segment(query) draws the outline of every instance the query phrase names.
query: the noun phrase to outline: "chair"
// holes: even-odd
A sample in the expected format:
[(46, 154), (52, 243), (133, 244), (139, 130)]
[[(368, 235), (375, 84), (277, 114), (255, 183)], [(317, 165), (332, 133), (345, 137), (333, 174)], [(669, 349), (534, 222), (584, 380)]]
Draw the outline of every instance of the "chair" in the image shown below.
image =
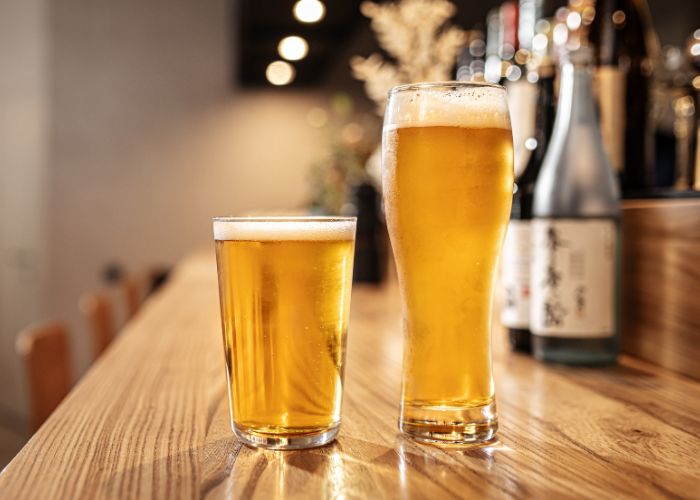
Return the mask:
[(146, 274), (147, 281), (146, 296), (150, 295), (156, 291), (167, 281), (171, 271), (170, 266), (162, 265), (154, 265), (148, 268)]
[(141, 295), (138, 283), (134, 278), (128, 275), (126, 275), (120, 278), (119, 285), (126, 308), (126, 319), (127, 321), (133, 317), (138, 311), (141, 305)]
[(68, 334), (66, 329), (62, 324), (52, 322), (34, 325), (27, 328), (21, 332), (16, 339), (15, 347), (17, 353), (24, 363), (27, 375), (30, 395), (31, 425), (33, 431), (37, 430), (55, 409), (71, 389), (71, 364)]
[(113, 306), (110, 300), (105, 294), (99, 293), (89, 293), (81, 297), (79, 301), (79, 308), (86, 321), (93, 350), (93, 359), (97, 359), (106, 349), (114, 338)]

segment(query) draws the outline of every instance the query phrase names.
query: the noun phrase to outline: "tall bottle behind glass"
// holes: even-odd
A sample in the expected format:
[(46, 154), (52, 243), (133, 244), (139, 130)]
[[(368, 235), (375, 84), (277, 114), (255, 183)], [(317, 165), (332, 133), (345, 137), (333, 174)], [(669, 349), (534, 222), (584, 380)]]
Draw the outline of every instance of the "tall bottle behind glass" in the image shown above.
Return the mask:
[(539, 360), (575, 364), (612, 363), (617, 356), (619, 332), (617, 313), (619, 233), (619, 193), (618, 184), (604, 149), (594, 106), (591, 69), (592, 53), (586, 46), (570, 54), (570, 61), (562, 66), (558, 104), (552, 137), (535, 187), (532, 225), (531, 322), (533, 353)]
[(534, 134), (525, 140), (525, 146), (529, 153), (529, 159), (524, 170), (517, 180), (512, 204), (511, 217), (502, 255), (502, 281), (505, 291), (505, 299), (501, 317), (502, 323), (508, 330), (511, 347), (516, 350), (530, 352), (530, 267), (531, 225), (534, 188), (551, 135), (554, 118), (555, 103), (554, 88), (554, 70), (551, 60), (546, 58), (537, 69), (537, 98)]
[(689, 86), (689, 94), (693, 100), (694, 114), (694, 121), (689, 132), (691, 136), (691, 162), (688, 180), (689, 188), (696, 191), (700, 191), (700, 51), (697, 50), (700, 45), (700, 29), (696, 29), (688, 40), (686, 46), (686, 57), (690, 67), (694, 70), (694, 75)]
[[(514, 149), (514, 173), (516, 177), (521, 176), (526, 166), (530, 154), (525, 145), (526, 140), (534, 134), (537, 87), (528, 75), (527, 64), (531, 62), (532, 36), (529, 34), (535, 30), (534, 12), (531, 16), (520, 16), (520, 7), (518, 3), (502, 3), (500, 11), (505, 33), (502, 48), (502, 53), (511, 55), (510, 60), (504, 60), (502, 84), (506, 87), (512, 129)], [(529, 1), (522, 1), (526, 8), (530, 6)]]
[(488, 12), (486, 20), (487, 27), (486, 36), (485, 59), (485, 66), (484, 77), (487, 82), (497, 83), (501, 81), (502, 73), (501, 46), (502, 46), (503, 32), (501, 26), (500, 9), (497, 6)]
[(518, 46), (517, 34), (518, 30), (518, 3), (514, 0), (507, 0), (498, 7), (491, 9), (487, 15), (486, 59), (484, 77), (487, 82), (504, 84), (506, 80), (506, 72), (513, 63), (513, 58)]
[(597, 0), (596, 13), (590, 28), (589, 38), (594, 48), (597, 68), (596, 81), (604, 145), (613, 167), (619, 176), (623, 195), (632, 197), (641, 195), (653, 185), (652, 159), (653, 155), (653, 135), (650, 129), (650, 95), (652, 60), (657, 44), (650, 22), (646, 0)]
[(484, 79), (484, 74), (485, 66), (484, 59), (486, 46), (483, 32), (473, 29), (469, 33), (467, 42), (460, 52), (458, 56), (456, 72), (456, 80), (461, 81), (480, 81)]

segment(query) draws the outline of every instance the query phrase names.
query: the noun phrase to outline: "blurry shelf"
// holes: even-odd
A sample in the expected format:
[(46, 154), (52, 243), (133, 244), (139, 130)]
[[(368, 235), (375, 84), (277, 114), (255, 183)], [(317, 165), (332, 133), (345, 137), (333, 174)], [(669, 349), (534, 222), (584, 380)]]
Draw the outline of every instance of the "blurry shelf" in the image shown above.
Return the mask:
[(622, 351), (700, 380), (700, 198), (674, 199), (627, 200), (623, 203), (622, 224), (623, 241), (622, 264), (622, 322), (623, 330)]

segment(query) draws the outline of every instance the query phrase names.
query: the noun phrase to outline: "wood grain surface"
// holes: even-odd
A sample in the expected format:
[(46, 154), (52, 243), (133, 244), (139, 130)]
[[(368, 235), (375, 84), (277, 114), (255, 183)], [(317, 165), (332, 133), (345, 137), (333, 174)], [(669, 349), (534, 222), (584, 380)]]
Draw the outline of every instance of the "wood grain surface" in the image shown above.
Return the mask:
[(676, 200), (626, 200), (623, 204), (622, 228), (623, 234), (622, 282), (622, 322), (624, 330), (621, 349), (630, 354), (700, 380), (700, 296), (700, 213), (700, 199), (680, 199)]
[(506, 351), (503, 332), (496, 331), (495, 373), (501, 430), (499, 443), (485, 448), (459, 450), (419, 445), (399, 435), (397, 427), (401, 349), (400, 317), (395, 287), (376, 288), (356, 287), (353, 293), (342, 426), (337, 442), (314, 450), (275, 452), (247, 448), (236, 441), (229, 428), (215, 270), (212, 255), (200, 255), (184, 261), (168, 284), (148, 302), (51, 417), (0, 476), (0, 498), (22, 498), (416, 498), (487, 497), (500, 498), (641, 498), (698, 497), (700, 480), (700, 384), (641, 361), (624, 358), (619, 366), (603, 369), (552, 367)]

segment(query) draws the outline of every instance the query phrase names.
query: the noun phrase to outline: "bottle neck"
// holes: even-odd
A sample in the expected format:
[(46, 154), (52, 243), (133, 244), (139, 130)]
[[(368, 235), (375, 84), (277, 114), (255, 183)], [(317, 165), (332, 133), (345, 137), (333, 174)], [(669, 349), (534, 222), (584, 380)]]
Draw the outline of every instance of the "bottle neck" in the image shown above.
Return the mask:
[(533, 132), (533, 136), (527, 139), (532, 142), (530, 145), (527, 141), (525, 145), (530, 151), (530, 157), (525, 169), (518, 180), (519, 185), (534, 184), (539, 173), (543, 159), (547, 149), (552, 132), (555, 115), (554, 96), (554, 79), (553, 74), (549, 73), (541, 75), (538, 81), (538, 93), (535, 114), (535, 126)]
[[(533, 212), (539, 216), (554, 214), (561, 216), (617, 216), (619, 208), (618, 203), (619, 194), (615, 177), (603, 146), (594, 104), (592, 86), (592, 76), (589, 64), (576, 62), (564, 64), (562, 68), (559, 100), (553, 135), (536, 186)], [(572, 55), (581, 58), (583, 53)]]
[[(548, 140), (551, 133), (551, 129), (553, 125), (555, 107), (554, 104), (554, 77), (552, 73), (541, 75), (538, 81), (538, 88), (537, 105), (535, 119), (535, 129), (536, 133), (542, 133), (546, 136), (544, 140)], [(540, 142), (539, 137), (537, 142)]]
[(567, 131), (570, 127), (583, 125), (598, 128), (597, 122), (594, 112), (594, 103), (592, 87), (592, 73), (590, 67), (586, 65), (576, 65), (567, 63), (562, 66), (557, 116), (555, 123), (555, 135)]

